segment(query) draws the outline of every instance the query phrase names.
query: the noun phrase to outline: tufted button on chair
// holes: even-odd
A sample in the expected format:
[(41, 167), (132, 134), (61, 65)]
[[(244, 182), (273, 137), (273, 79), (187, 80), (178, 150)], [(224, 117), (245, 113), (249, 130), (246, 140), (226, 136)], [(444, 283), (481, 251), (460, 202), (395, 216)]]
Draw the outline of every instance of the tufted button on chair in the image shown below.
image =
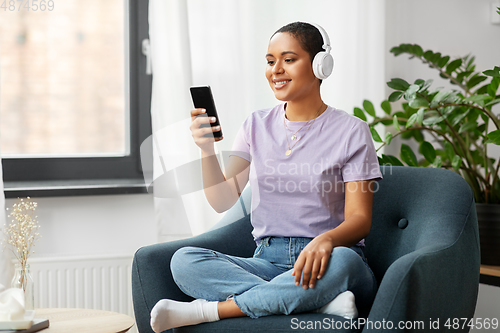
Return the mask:
[[(246, 318), (227, 319), (216, 322), (178, 328), (174, 332), (222, 333), (227, 332), (385, 332), (407, 331), (410, 326), (415, 330), (426, 331), (446, 331), (446, 322), (455, 318), (473, 318), (478, 291), (480, 258), (477, 219), (473, 194), (467, 183), (456, 173), (442, 169), (381, 166), (384, 179), (379, 182), (374, 196), (372, 229), (366, 240), (365, 254), (379, 284), (378, 292), (370, 309), (359, 309), (362, 316), (359, 320), (350, 321), (337, 316), (309, 313), (270, 316), (256, 319)], [(140, 332), (152, 332), (149, 323), (151, 310), (158, 300), (165, 298), (186, 301), (192, 300), (180, 291), (172, 279), (169, 265), (171, 257), (176, 250), (184, 246), (199, 246), (238, 256), (252, 256), (255, 246), (251, 233), (252, 229), (248, 215), (250, 204), (250, 189), (246, 189), (237, 204), (227, 212), (225, 216), (213, 230), (193, 238), (143, 247), (136, 252), (133, 263), (132, 274), (133, 297), (136, 320)], [(453, 332), (468, 332), (466, 327)]]

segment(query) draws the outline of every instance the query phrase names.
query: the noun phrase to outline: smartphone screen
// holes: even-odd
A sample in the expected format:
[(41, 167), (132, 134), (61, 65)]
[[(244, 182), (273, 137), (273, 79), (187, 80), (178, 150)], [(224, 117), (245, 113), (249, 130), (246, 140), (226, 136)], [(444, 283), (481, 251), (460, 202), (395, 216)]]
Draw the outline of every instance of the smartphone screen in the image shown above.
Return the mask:
[[(210, 86), (199, 86), (197, 87), (191, 87), (190, 89), (193, 102), (195, 108), (202, 108), (206, 109), (206, 114), (210, 117), (216, 117), (216, 122), (202, 125), (202, 127), (215, 126), (219, 125), (219, 120)], [(212, 132), (214, 137), (222, 137), (222, 130), (216, 132)], [(211, 136), (210, 134), (204, 136)]]

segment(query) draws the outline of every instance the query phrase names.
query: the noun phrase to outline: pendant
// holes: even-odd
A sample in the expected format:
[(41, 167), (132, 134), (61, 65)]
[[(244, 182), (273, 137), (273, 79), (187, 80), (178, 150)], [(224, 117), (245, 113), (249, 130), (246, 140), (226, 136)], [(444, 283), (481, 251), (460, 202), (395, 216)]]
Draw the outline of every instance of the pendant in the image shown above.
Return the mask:
[(291, 140), (295, 140), (296, 138), (296, 136), (294, 135), (292, 135)]
[(287, 155), (285, 156), (289, 156), (291, 153), (292, 152), (290, 148), (289, 150), (287, 150), (285, 154)]

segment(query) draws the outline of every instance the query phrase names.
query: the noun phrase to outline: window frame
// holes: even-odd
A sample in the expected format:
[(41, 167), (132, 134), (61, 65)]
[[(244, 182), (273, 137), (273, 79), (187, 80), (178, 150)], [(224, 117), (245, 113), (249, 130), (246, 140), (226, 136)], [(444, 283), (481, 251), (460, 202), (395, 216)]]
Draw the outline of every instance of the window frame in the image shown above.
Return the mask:
[[(140, 147), (142, 142), (151, 134), (151, 116), (150, 111), (152, 83), (152, 76), (146, 74), (146, 58), (142, 53), (142, 40), (149, 38), (148, 9), (149, 1), (139, 0), (128, 0), (129, 40), (128, 44), (129, 60), (129, 87), (125, 94), (128, 98), (130, 114), (128, 123), (129, 137), (129, 155), (121, 157), (64, 157), (2, 158), (5, 194), (7, 198), (37, 192), (39, 196), (82, 195), (120, 193), (141, 193), (146, 192), (141, 165)], [(95, 185), (100, 183), (105, 184), (108, 189), (103, 191), (101, 187)], [(63, 183), (68, 185), (65, 191)], [(84, 186), (91, 183), (95, 186)], [(49, 184), (58, 184), (54, 187)], [(115, 189), (110, 191), (110, 187)]]

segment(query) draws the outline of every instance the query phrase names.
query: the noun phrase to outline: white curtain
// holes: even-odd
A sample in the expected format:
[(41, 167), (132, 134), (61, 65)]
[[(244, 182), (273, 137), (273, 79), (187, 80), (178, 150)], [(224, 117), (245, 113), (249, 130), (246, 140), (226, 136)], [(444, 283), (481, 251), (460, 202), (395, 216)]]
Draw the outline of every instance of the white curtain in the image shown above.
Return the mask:
[[(10, 283), (12, 278), (13, 268), (12, 270), (11, 256), (10, 252), (8, 248), (4, 250), (3, 246), (0, 246), (0, 283), (6, 287), (10, 287)], [(0, 192), (1, 190), (0, 199), (0, 229), (3, 231), (6, 220), (5, 200), (3, 182), (3, 175), (1, 163), (1, 157), (0, 159)], [(4, 241), (4, 236), (3, 232), (0, 232), (0, 238)], [(1, 76), (1, 69), (0, 74)], [(1, 156), (1, 150), (0, 153)]]
[[(6, 287), (10, 287), (10, 282), (12, 278), (12, 266), (10, 258), (10, 253), (8, 249), (4, 250), (3, 246), (0, 246), (0, 283)], [(3, 182), (3, 171), (1, 163), (1, 148), (0, 150), (0, 207), (0, 230), (4, 231), (3, 230), (6, 220), (5, 200)], [(4, 236), (3, 232), (0, 232), (0, 238), (4, 241)], [(0, 69), (0, 79), (2, 74)], [(1, 87), (0, 85), (0, 97), (1, 95)], [(1, 48), (0, 50), (0, 56), (1, 54)]]
[[(235, 136), (245, 118), (253, 111), (277, 104), (264, 76), (266, 51), (270, 36), (281, 26), (294, 21), (305, 21), (318, 23), (327, 31), (330, 37), (335, 64), (334, 73), (322, 86), (323, 98), (327, 104), (351, 113), (354, 106), (360, 106), (366, 98), (378, 103), (384, 99), (385, 0), (271, 0), (151, 0), (149, 11), (150, 34), (153, 70), (153, 85), (152, 108), (155, 161), (155, 179), (166, 172), (172, 176), (188, 163), (199, 159), (199, 153), (189, 131), (189, 111), (193, 108), (188, 89), (192, 85), (211, 85), (225, 139), (216, 145), (219, 152), (230, 150)], [(175, 185), (166, 192), (172, 193), (177, 191), (177, 197), (160, 195), (162, 185), (155, 182), (155, 199), (160, 241), (200, 233), (206, 230), (220, 218), (208, 205), (202, 191), (184, 193), (182, 188), (198, 189), (201, 181), (201, 174), (193, 174), (190, 185), (176, 178)]]

